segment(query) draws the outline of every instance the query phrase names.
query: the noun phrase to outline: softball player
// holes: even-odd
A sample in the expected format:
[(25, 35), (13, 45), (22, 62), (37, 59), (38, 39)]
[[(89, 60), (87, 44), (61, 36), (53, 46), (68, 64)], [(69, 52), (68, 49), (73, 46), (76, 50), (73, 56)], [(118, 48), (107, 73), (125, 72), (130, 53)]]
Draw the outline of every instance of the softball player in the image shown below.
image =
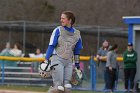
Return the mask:
[(73, 67), (72, 60), (74, 57), (75, 65), (78, 69), (79, 67), (79, 59), (80, 51), (82, 48), (82, 42), (80, 34), (80, 31), (74, 28), (73, 25), (75, 22), (75, 17), (73, 13), (69, 11), (63, 11), (61, 15), (61, 26), (59, 26), (56, 28), (54, 30), (51, 36), (48, 48), (46, 52), (46, 61), (50, 59), (51, 55), (52, 56), (51, 61), (51, 65), (53, 65), (57, 64), (57, 65), (53, 67), (52, 73), (53, 83), (53, 87), (50, 88), (49, 93), (58, 93), (58, 91), (62, 91), (63, 92), (68, 93), (70, 92), (65, 92), (72, 87), (70, 83), (70, 82), (72, 75), (72, 71)]

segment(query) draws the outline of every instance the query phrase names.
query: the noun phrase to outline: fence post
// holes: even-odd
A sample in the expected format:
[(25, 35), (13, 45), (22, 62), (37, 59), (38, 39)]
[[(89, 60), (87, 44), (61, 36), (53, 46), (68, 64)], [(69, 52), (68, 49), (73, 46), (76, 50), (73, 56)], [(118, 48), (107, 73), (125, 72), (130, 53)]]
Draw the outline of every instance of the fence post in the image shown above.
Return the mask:
[(90, 74), (91, 82), (91, 86), (92, 90), (95, 90), (96, 88), (96, 64), (93, 59), (93, 56), (91, 56), (90, 61)]
[(1, 68), (2, 72), (2, 78), (1, 82), (3, 85), (4, 81), (4, 60), (2, 60), (2, 64)]

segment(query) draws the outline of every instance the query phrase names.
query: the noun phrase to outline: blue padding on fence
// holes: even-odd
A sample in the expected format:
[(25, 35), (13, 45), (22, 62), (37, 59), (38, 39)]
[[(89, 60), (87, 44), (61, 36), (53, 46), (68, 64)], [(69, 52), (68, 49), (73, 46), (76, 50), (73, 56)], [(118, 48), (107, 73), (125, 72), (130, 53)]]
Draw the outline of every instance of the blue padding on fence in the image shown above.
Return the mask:
[(2, 78), (1, 82), (3, 85), (4, 81), (4, 61), (1, 61), (1, 66), (2, 74)]
[(90, 73), (91, 85), (92, 90), (95, 90), (96, 88), (96, 61), (95, 63), (92, 56), (91, 55), (90, 64)]

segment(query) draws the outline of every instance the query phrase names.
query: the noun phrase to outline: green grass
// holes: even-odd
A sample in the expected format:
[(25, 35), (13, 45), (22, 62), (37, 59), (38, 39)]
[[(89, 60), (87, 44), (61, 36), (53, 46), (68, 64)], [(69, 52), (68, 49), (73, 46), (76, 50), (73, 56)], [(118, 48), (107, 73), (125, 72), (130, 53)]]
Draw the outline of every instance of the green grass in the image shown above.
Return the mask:
[[(49, 88), (50, 87), (46, 87), (34, 86), (29, 86), (17, 85), (19, 86), (11, 85), (0, 85), (0, 91), (1, 89), (4, 90), (2, 89), (9, 90), (14, 90), (23, 91), (27, 91), (40, 92), (47, 93), (47, 92)], [(72, 90), (72, 93), (104, 93), (106, 92), (102, 92), (88, 91), (82, 91), (76, 90)], [(116, 93), (123, 93), (121, 92), (113, 92)], [(107, 93), (109, 93), (108, 91)]]
[(48, 87), (44, 87), (32, 86), (26, 86), (18, 85), (20, 86), (8, 85), (0, 85), (0, 89), (5, 89), (9, 90), (7, 89), (12, 90), (21, 90), (26, 91), (24, 90), (29, 91), (42, 92), (46, 92), (48, 89)]
[[(27, 91), (42, 92), (46, 92), (47, 93), (47, 91), (49, 88), (50, 87), (45, 87), (31, 86), (23, 86), (19, 85), (21, 86), (7, 85), (0, 85), (0, 89), (12, 90), (16, 90)], [(82, 91), (72, 90), (72, 93), (102, 93), (100, 92), (86, 91)]]

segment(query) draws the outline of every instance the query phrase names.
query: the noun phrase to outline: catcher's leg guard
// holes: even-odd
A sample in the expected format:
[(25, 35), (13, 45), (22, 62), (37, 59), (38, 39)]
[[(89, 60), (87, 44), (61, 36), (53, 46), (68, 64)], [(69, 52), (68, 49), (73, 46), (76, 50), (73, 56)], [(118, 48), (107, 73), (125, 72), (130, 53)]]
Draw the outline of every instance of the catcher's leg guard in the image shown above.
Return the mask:
[(47, 93), (63, 93), (65, 92), (57, 89), (58, 88), (51, 87), (50, 87)]
[(72, 93), (71, 90), (72, 89), (68, 89), (66, 87), (64, 93)]

